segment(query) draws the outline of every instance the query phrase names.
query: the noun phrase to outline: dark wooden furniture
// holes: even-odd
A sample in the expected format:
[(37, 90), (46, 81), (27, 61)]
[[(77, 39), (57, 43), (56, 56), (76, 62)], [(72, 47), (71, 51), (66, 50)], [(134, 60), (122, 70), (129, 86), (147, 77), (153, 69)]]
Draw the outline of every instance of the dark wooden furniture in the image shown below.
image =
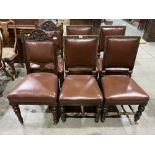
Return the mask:
[[(57, 64), (57, 56), (56, 58), (57, 48), (55, 42), (55, 41), (48, 37), (46, 33), (44, 31), (40, 30), (35, 30), (29, 35), (24, 36), (24, 49), (26, 60), (26, 64), (27, 72), (32, 74), (28, 74), (18, 86), (8, 95), (9, 103), (12, 107), (19, 120), (22, 125), (23, 123), (23, 119), (20, 112), (19, 105), (48, 105), (51, 110), (52, 110), (53, 114), (53, 118), (54, 124), (56, 124), (58, 120), (57, 114), (58, 88), (58, 80), (57, 73), (58, 75)], [(41, 67), (35, 70), (36, 73), (30, 73), (32, 72), (31, 67), (33, 65), (33, 61)]]
[(141, 115), (144, 110), (146, 105), (147, 105), (149, 98), (149, 97), (145, 91), (131, 78), (132, 71), (134, 67), (135, 60), (139, 45), (140, 37), (135, 37), (129, 36), (131, 37), (124, 36), (116, 37), (112, 36), (114, 37), (106, 37), (105, 52), (105, 54), (103, 64), (102, 76), (101, 81), (101, 85), (104, 95), (105, 100), (104, 101), (102, 113), (102, 122), (104, 122), (106, 115), (107, 115), (109, 106), (114, 105), (128, 105), (133, 112), (131, 105), (138, 105), (138, 111), (131, 114), (134, 114), (134, 120), (136, 124), (138, 120), (139, 120)]
[(149, 19), (140, 19), (138, 26), (138, 29), (143, 30), (145, 30), (148, 20)]
[(24, 55), (23, 53), (23, 49), (21, 41), (21, 33), (29, 33), (29, 34), (37, 27), (38, 23), (38, 19), (14, 19), (14, 20), (16, 24), (17, 35), (18, 47), (18, 55), (15, 60), (15, 62), (20, 63), (25, 63)]
[(113, 24), (113, 20), (109, 19), (105, 19), (103, 20), (106, 25), (112, 25)]
[(101, 107), (103, 99), (102, 94), (99, 87), (95, 77), (96, 77), (97, 73), (96, 71), (97, 45), (97, 37), (92, 36), (88, 37), (88, 36), (82, 38), (78, 38), (78, 36), (67, 36), (64, 41), (65, 41), (65, 45), (64, 49), (65, 55), (65, 70), (66, 76), (63, 83), (62, 88), (60, 92), (59, 100), (61, 109), (61, 117), (62, 121), (66, 121), (66, 116), (70, 115), (66, 112), (66, 106), (73, 107), (81, 107), (81, 113), (76, 114), (79, 116), (88, 116), (88, 114), (84, 111), (84, 107), (95, 107), (96, 111), (95, 112), (95, 121), (98, 122), (100, 117)]
[[(18, 47), (18, 54), (15, 59), (14, 62), (17, 63), (23, 63), (25, 62), (23, 52), (23, 48), (22, 46), (20, 34), (21, 32), (26, 33), (30, 33), (35, 29), (38, 24), (38, 21), (40, 20), (36, 19), (14, 19), (13, 21), (15, 22), (16, 26), (17, 40), (18, 44), (17, 49)], [(12, 33), (13, 27), (12, 25), (8, 25), (8, 30), (9, 28), (10, 33)], [(4, 21), (2, 22), (8, 21), (8, 19), (0, 19), (0, 21)], [(13, 38), (12, 35), (10, 36), (12, 41), (14, 40), (14, 36)]]
[(101, 19), (70, 19), (70, 25), (92, 25), (93, 26), (93, 30), (94, 32), (92, 33), (97, 34), (99, 33), (99, 29), (101, 24)]
[(7, 76), (8, 76), (13, 80), (14, 80), (13, 76), (6, 71), (8, 70), (6, 70), (4, 62), (2, 60), (2, 39), (0, 35), (0, 71), (3, 70)]
[[(15, 60), (18, 55), (18, 51), (17, 46), (18, 46), (17, 39), (16, 26), (14, 21), (13, 20), (10, 20), (6, 21), (0, 21), (1, 28), (2, 40), (2, 59), (4, 62), (5, 63), (9, 64), (11, 66), (13, 73), (15, 76), (16, 77), (17, 75), (14, 64), (15, 62)], [(12, 32), (10, 32), (8, 26), (9, 28), (9, 25), (13, 27)]]
[(146, 24), (144, 33), (143, 38), (145, 40), (149, 42), (154, 42), (155, 40), (155, 20), (150, 20), (152, 19), (148, 20)]

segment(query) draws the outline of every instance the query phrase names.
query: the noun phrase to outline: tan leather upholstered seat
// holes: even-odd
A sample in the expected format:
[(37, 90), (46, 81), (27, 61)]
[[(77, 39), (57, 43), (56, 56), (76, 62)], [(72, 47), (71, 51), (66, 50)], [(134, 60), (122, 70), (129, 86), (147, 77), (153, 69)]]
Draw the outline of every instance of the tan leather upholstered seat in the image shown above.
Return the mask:
[(58, 93), (58, 79), (56, 75), (51, 73), (31, 73), (19, 84), (16, 87), (8, 96), (8, 99), (12, 101), (10, 102), (14, 102), (18, 101), (18, 103), (21, 102), (20, 104), (26, 104), (23, 102), (29, 102), (29, 104), (33, 104), (41, 102), (49, 102), (49, 104), (56, 104), (56, 101)]
[(70, 103), (72, 105), (77, 104), (81, 105), (88, 104), (101, 104), (103, 99), (103, 97), (97, 82), (96, 83), (96, 79), (93, 76), (89, 75), (71, 75), (67, 76), (63, 84), (59, 99), (60, 101), (60, 103), (65, 104), (65, 103), (68, 104)]
[(102, 79), (102, 84), (105, 100), (106, 103), (109, 104), (137, 104), (135, 105), (140, 104), (147, 103), (149, 99), (149, 97), (145, 91), (131, 78), (125, 75), (108, 75), (103, 78)]

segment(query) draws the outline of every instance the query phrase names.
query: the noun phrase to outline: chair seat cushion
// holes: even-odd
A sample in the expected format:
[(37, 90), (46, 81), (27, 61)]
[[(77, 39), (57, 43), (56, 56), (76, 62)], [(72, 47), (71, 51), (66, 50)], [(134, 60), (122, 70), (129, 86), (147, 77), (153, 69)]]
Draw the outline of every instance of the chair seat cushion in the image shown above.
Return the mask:
[(2, 59), (13, 59), (16, 55), (15, 51), (14, 53), (14, 48), (8, 47), (4, 47), (2, 50)]
[(51, 73), (32, 73), (28, 75), (27, 76), (18, 86), (17, 84), (16, 88), (8, 95), (7, 99), (8, 98), (10, 102), (10, 104), (14, 102), (17, 103), (26, 104), (30, 103), (31, 104), (39, 103), (38, 102), (46, 104), (46, 102), (56, 104), (57, 97), (58, 93), (58, 79), (56, 75)]
[(95, 78), (93, 76), (89, 75), (68, 75), (64, 81), (60, 95), (59, 100), (61, 104), (77, 104), (81, 105), (86, 104), (101, 104), (103, 100), (103, 97), (97, 82)]
[(141, 104), (145, 104), (148, 102), (149, 98), (149, 97), (145, 91), (134, 81), (131, 77), (123, 75), (107, 75), (102, 78), (102, 84), (105, 100), (106, 103), (113, 104), (131, 104), (136, 105)]

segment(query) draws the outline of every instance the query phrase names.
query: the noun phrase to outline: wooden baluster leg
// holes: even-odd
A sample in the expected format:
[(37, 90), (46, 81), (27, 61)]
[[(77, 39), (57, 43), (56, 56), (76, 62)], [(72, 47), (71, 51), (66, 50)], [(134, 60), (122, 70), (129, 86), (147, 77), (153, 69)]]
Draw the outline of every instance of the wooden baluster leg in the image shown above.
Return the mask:
[(104, 105), (103, 107), (101, 119), (101, 122), (104, 122), (105, 120), (105, 118), (108, 112), (108, 106), (106, 106)]
[(14, 64), (14, 61), (10, 62), (7, 63), (11, 66), (14, 76), (15, 74), (15, 79), (17, 76), (17, 75)]
[(59, 78), (60, 76), (60, 87), (61, 89), (64, 79), (64, 75), (63, 77), (64, 73), (60, 73)]
[(10, 77), (12, 81), (14, 80), (13, 76), (7, 72), (5, 68), (2, 70), (5, 72), (6, 76)]
[(22, 125), (24, 124), (23, 119), (21, 115), (20, 109), (18, 105), (12, 105), (12, 107), (15, 113), (18, 118), (18, 119)]
[(20, 63), (23, 68), (25, 67), (24, 64), (25, 63)]
[(52, 110), (53, 115), (53, 119), (54, 125), (57, 124), (57, 119), (58, 121), (57, 116), (57, 107), (53, 107)]
[(99, 122), (99, 120), (101, 112), (101, 105), (97, 106), (96, 108), (95, 121), (95, 122)]
[(143, 114), (142, 113), (145, 109), (145, 105), (139, 105), (138, 110), (135, 115), (134, 117), (134, 121), (137, 125), (137, 121), (141, 118), (139, 117)]
[(62, 105), (60, 108), (61, 112), (61, 119), (64, 123), (66, 120), (65, 109)]

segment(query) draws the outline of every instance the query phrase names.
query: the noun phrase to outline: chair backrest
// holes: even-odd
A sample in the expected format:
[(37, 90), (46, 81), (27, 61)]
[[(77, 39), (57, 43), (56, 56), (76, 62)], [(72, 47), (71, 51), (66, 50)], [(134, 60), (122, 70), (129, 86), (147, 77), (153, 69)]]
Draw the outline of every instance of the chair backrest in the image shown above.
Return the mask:
[[(15, 22), (13, 20), (10, 20), (6, 21), (0, 21), (1, 30), (2, 36), (2, 47), (9, 47), (7, 46), (11, 47), (9, 46), (15, 47), (15, 46), (17, 43), (17, 39), (16, 26)], [(10, 30), (9, 28), (10, 26)]]
[(43, 30), (47, 33), (49, 37), (57, 37), (58, 41), (58, 47), (61, 51), (62, 53), (63, 48), (62, 44), (63, 34), (63, 23), (59, 26), (58, 26), (51, 21), (52, 20), (49, 20), (45, 21), (38, 26), (37, 28)]
[(57, 48), (54, 40), (53, 39), (48, 37), (46, 33), (42, 30), (38, 30), (36, 29), (29, 35), (25, 35), (23, 36), (24, 44), (24, 50), (26, 61), (27, 72), (30, 73), (34, 71), (32, 70), (35, 69), (31, 67), (31, 64), (34, 64), (39, 65), (39, 68), (37, 67), (36, 71), (33, 72), (40, 71), (51, 72), (57, 73), (57, 56), (56, 51), (57, 53)]
[(99, 45), (99, 51), (104, 51), (105, 47), (105, 37), (108, 36), (123, 35), (124, 36), (125, 35), (126, 27), (127, 26), (102, 26), (100, 29)]
[(95, 73), (96, 69), (97, 51), (98, 40), (97, 36), (92, 36), (92, 35), (90, 36), (83, 36), (83, 38), (79, 38), (79, 36), (66, 36), (64, 40), (65, 44), (64, 42), (65, 48), (64, 47), (65, 60), (65, 71), (69, 73), (70, 74), (74, 73), (79, 74)]
[(66, 34), (69, 35), (93, 35), (93, 26), (91, 25), (72, 25), (70, 26), (66, 26)]
[(111, 36), (107, 37), (106, 36), (105, 48), (105, 52), (103, 64), (103, 73), (106, 74), (126, 74), (131, 75), (132, 71), (134, 67), (136, 57), (139, 45), (140, 37), (134, 36)]

